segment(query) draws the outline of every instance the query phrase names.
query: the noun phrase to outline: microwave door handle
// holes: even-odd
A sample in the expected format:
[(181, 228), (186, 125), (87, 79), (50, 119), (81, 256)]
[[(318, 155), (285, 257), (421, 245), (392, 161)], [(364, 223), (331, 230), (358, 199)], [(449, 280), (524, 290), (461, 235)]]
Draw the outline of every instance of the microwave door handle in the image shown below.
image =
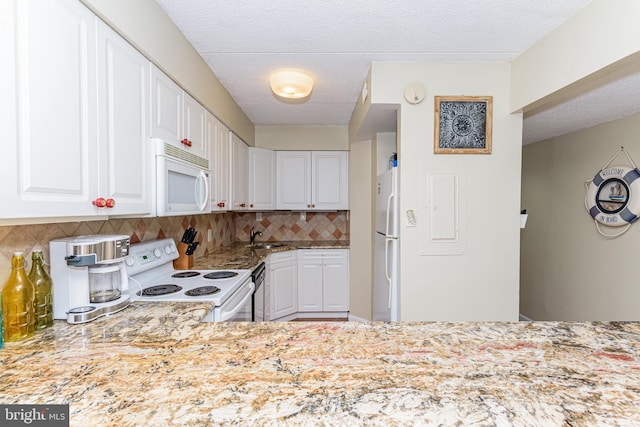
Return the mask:
[[(205, 190), (203, 196), (203, 197), (199, 203), (199, 210), (202, 211), (205, 207), (207, 203), (207, 201), (209, 197), (209, 189), (208, 180), (206, 176), (205, 172), (200, 172), (198, 178), (203, 184), (203, 186)], [(202, 194), (202, 192), (198, 192), (198, 188), (195, 189), (196, 193), (198, 193)], [(198, 198), (198, 194), (196, 194), (196, 199)]]

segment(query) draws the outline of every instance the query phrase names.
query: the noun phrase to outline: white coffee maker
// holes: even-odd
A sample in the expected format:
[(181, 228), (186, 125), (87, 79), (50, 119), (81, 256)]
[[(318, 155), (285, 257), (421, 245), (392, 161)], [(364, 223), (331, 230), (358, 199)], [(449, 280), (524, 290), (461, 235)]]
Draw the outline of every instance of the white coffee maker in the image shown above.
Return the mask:
[(53, 319), (66, 319), (68, 323), (75, 324), (88, 322), (101, 316), (116, 312), (129, 306), (128, 281), (124, 260), (129, 255), (130, 240), (128, 235), (87, 235), (53, 240), (50, 243), (50, 265), (53, 284)]

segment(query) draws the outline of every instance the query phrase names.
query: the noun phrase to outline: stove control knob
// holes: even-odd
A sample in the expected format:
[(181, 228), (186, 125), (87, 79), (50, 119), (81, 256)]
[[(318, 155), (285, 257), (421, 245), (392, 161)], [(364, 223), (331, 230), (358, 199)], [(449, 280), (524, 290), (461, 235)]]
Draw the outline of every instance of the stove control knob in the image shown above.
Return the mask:
[(170, 254), (171, 252), (171, 247), (168, 245), (164, 247), (164, 251), (166, 254)]
[(135, 263), (135, 258), (133, 256), (129, 256), (125, 258), (125, 263), (129, 266), (133, 266)]
[(171, 245), (171, 251), (172, 253), (177, 251), (177, 248), (175, 244), (173, 242)]
[(155, 248), (153, 253), (156, 258), (160, 258), (162, 254), (161, 250), (157, 248)]

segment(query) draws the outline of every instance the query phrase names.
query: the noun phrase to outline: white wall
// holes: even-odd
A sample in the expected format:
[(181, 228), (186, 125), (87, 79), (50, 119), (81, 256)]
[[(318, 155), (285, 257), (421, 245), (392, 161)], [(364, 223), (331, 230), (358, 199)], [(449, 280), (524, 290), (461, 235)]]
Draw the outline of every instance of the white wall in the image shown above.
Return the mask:
[(390, 157), (393, 153), (397, 153), (397, 135), (393, 132), (381, 132), (376, 135), (376, 156), (377, 160), (376, 173), (376, 177), (388, 170)]
[[(535, 320), (640, 320), (640, 272), (638, 259), (640, 255), (640, 223), (634, 223), (626, 234), (614, 239), (605, 239), (597, 233), (592, 219), (584, 207), (585, 188), (583, 182), (591, 179), (623, 145), (636, 163), (640, 162), (640, 113), (627, 118), (526, 146), (523, 151), (522, 205), (529, 214), (526, 228), (521, 232), (521, 313)], [(626, 157), (622, 154), (612, 165), (628, 165)], [(619, 228), (604, 227), (608, 234), (620, 232)]]
[(256, 147), (275, 150), (349, 150), (348, 129), (346, 126), (255, 126), (255, 141)]
[(589, 4), (564, 23), (529, 48), (513, 61), (512, 78), (511, 111), (522, 110), (527, 111), (546, 103), (563, 101), (614, 78), (615, 74), (626, 69), (635, 72), (640, 66), (640, 27), (637, 23), (640, 12), (640, 3), (636, 0), (592, 0)]
[[(401, 213), (408, 209), (418, 209), (418, 226), (414, 228), (401, 226), (401, 320), (517, 320), (519, 299), (519, 228), (522, 118), (520, 114), (509, 114), (510, 80), (510, 66), (506, 63), (391, 63), (372, 63), (371, 76), (371, 103), (400, 104), (399, 135), (400, 199)], [(461, 161), (464, 166), (465, 180), (462, 186), (465, 209), (464, 232), (461, 236), (465, 243), (465, 254), (454, 256), (421, 256), (421, 244), (425, 234), (425, 224), (421, 222), (423, 191), (421, 184), (425, 171), (452, 161)], [(433, 155), (434, 125), (434, 95), (493, 95), (493, 152), (489, 155)], [(417, 105), (410, 105), (403, 100), (403, 88), (410, 82), (421, 82), (426, 86), (427, 95), (425, 101)]]
[(375, 178), (375, 142), (369, 141), (361, 141), (351, 145), (350, 162), (349, 196), (350, 216), (350, 315), (360, 319), (371, 319), (372, 307), (372, 284), (373, 270), (371, 261), (373, 254), (373, 212), (374, 186), (370, 184)]

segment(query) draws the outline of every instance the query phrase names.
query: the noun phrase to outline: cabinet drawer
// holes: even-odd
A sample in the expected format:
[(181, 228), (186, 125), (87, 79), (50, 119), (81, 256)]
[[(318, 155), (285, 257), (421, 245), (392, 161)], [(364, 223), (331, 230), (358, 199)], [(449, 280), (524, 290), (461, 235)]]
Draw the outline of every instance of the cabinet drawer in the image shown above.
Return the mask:
[(283, 261), (288, 261), (297, 259), (296, 258), (296, 250), (288, 250), (290, 251), (285, 251), (281, 252), (273, 253), (269, 255), (269, 263), (271, 264)]
[(313, 259), (339, 259), (348, 258), (348, 249), (306, 249), (302, 250), (298, 250), (298, 260)]

